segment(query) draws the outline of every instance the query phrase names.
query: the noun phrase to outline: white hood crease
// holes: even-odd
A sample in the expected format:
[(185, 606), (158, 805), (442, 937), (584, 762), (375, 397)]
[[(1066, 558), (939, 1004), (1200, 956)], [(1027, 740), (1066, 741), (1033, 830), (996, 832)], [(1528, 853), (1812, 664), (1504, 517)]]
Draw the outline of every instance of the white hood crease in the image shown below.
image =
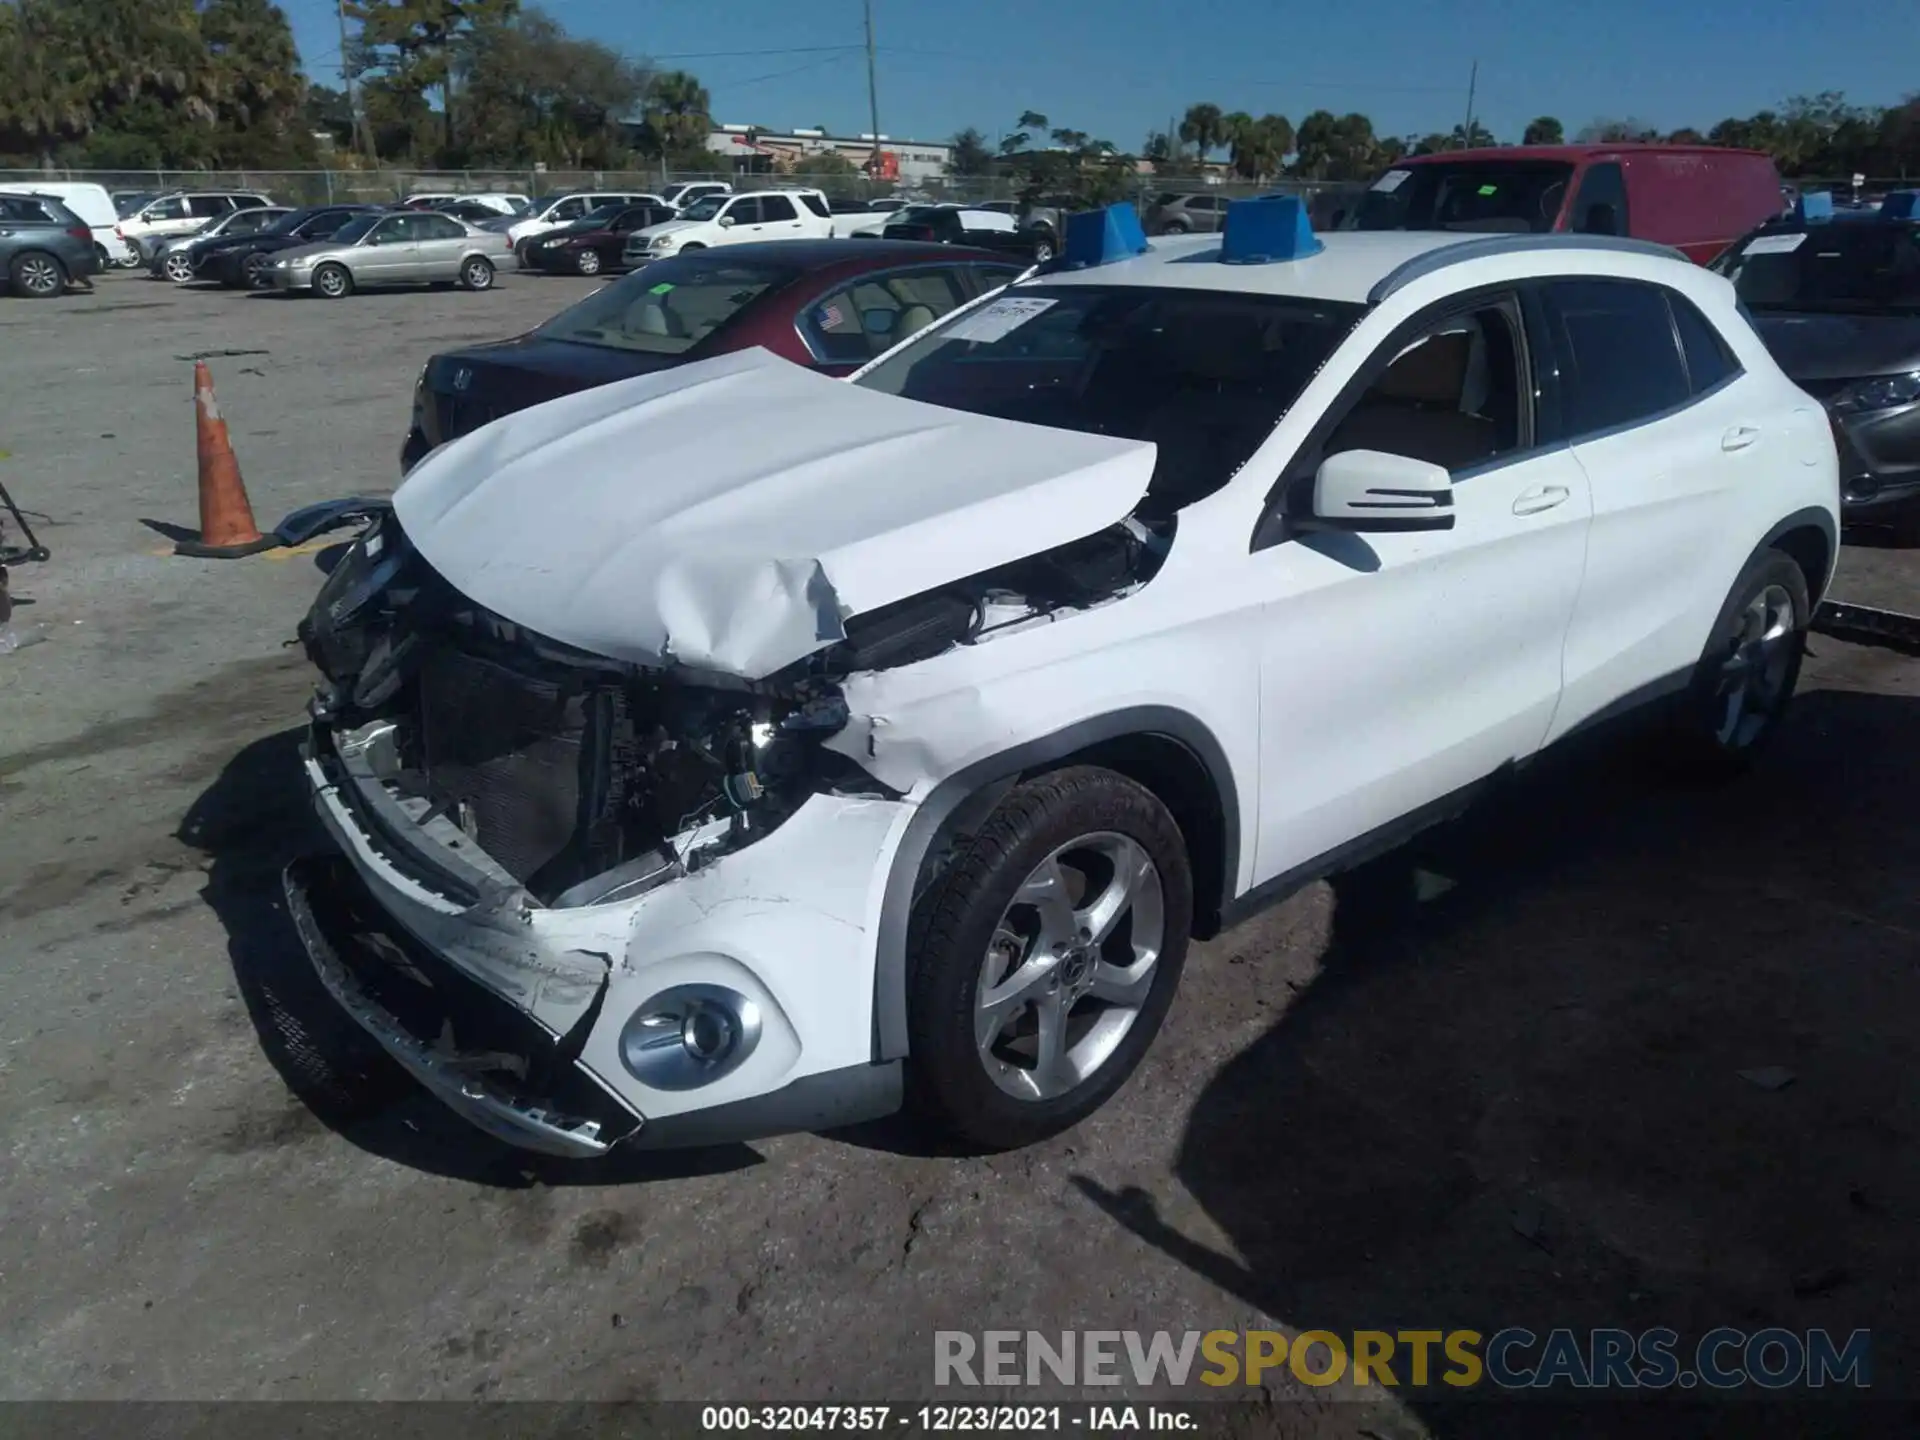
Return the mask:
[(1155, 459), (1154, 445), (968, 414), (868, 391), (754, 349), (593, 389), (512, 414), (433, 452), (414, 469), (393, 497), (398, 520), (430, 565), (471, 600), (553, 640), (634, 664), (678, 663), (759, 679), (843, 638), (845, 619), (1093, 533), (1131, 514), (1145, 493)]

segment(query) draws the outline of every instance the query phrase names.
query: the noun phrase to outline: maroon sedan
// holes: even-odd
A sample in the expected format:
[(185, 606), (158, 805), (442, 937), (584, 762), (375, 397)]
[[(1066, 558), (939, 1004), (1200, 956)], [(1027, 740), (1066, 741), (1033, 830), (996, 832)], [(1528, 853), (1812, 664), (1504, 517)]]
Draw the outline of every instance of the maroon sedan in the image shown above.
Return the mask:
[(527, 334), (508, 340), (435, 355), (424, 368), (414, 399), (412, 425), (400, 455), (403, 474), (430, 450), (504, 415), (577, 391), (755, 346), (831, 375), (845, 375), (955, 308), (1016, 278), (1027, 266), (1010, 255), (939, 244), (863, 238), (839, 240), (790, 240), (695, 250), (653, 262), (592, 294)]

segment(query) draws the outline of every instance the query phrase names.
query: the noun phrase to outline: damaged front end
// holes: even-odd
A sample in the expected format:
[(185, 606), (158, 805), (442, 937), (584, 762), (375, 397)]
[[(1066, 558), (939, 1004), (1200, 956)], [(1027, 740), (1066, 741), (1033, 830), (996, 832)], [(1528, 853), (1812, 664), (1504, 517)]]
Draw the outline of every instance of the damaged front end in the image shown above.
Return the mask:
[(759, 680), (677, 663), (612, 659), (540, 635), (471, 600), (415, 549), (395, 513), (380, 516), (330, 574), (298, 635), (319, 672), (306, 763), (318, 808), (348, 864), (314, 862), (288, 875), (288, 901), (317, 969), (336, 1001), (421, 1082), (475, 1124), (516, 1145), (566, 1156), (596, 1156), (614, 1144), (689, 1144), (854, 1122), (898, 1108), (899, 1063), (876, 1060), (875, 981), (888, 875), (918, 802), (862, 768), (846, 686), (1109, 602), (1146, 584), (1164, 557), (1172, 529), (1130, 519), (1068, 544), (843, 620), (841, 636)]

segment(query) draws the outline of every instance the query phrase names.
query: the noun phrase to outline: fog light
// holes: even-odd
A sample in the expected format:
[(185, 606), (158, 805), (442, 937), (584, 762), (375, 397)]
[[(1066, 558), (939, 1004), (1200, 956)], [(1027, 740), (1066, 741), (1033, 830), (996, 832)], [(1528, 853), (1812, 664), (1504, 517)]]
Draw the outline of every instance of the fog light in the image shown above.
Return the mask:
[(687, 1090), (709, 1084), (736, 1069), (753, 1052), (762, 1031), (759, 1007), (749, 998), (726, 987), (694, 984), (672, 987), (642, 1004), (623, 1026), (618, 1047), (622, 1062), (634, 1077), (652, 1088), (671, 1091)]

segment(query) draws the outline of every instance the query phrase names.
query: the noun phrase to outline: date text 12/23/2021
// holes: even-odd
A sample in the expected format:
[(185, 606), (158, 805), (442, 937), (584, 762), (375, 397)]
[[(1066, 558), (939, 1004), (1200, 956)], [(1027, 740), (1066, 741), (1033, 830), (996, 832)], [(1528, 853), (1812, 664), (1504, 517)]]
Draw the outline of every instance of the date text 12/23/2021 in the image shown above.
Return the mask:
[(701, 1410), (700, 1430), (707, 1433), (742, 1432), (777, 1434), (860, 1432), (909, 1435), (959, 1433), (1119, 1433), (1141, 1431), (1200, 1433), (1203, 1415), (1212, 1405), (991, 1405), (939, 1404), (935, 1405), (816, 1405), (706, 1406)]

